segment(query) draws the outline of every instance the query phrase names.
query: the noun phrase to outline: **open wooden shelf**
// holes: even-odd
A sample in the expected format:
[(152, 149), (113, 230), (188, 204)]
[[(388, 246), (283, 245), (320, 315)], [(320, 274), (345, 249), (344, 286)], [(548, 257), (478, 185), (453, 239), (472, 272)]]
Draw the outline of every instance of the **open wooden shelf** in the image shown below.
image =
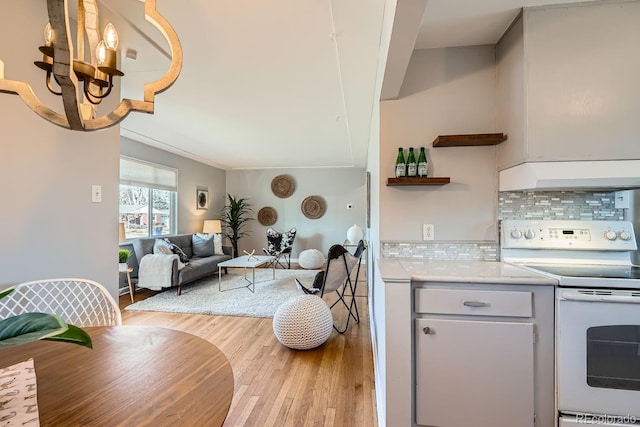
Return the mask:
[(450, 177), (405, 177), (403, 178), (387, 178), (387, 186), (398, 186), (421, 185), (444, 185), (450, 183)]
[(502, 133), (493, 133), (489, 134), (474, 134), (452, 135), (440, 135), (433, 140), (433, 147), (444, 147), (467, 146), (481, 146), (496, 145), (506, 140), (507, 136)]

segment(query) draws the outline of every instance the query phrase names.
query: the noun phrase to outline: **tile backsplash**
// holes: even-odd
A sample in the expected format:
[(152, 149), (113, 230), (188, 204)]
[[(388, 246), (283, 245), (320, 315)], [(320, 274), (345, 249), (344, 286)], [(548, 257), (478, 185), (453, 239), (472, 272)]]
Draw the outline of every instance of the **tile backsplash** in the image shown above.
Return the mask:
[[(497, 220), (512, 219), (545, 219), (568, 220), (574, 219), (581, 220), (624, 220), (624, 210), (615, 208), (615, 192), (608, 192), (546, 191), (544, 192), (499, 192), (498, 197)], [(461, 241), (407, 242), (381, 241), (381, 253), (383, 258), (418, 258), (432, 260), (470, 260), (495, 261), (499, 260), (499, 251), (498, 242), (488, 241)]]
[(582, 192), (559, 191), (555, 192), (500, 192), (498, 198), (498, 220), (511, 219), (522, 220), (526, 219), (585, 220), (623, 220), (624, 216), (623, 209), (615, 209), (615, 192)]
[(456, 260), (473, 261), (477, 260), (488, 261), (496, 261), (498, 258), (498, 246), (497, 242), (487, 241), (457, 241), (411, 242), (406, 243), (385, 241), (381, 243), (381, 252), (383, 258), (417, 258), (431, 260)]

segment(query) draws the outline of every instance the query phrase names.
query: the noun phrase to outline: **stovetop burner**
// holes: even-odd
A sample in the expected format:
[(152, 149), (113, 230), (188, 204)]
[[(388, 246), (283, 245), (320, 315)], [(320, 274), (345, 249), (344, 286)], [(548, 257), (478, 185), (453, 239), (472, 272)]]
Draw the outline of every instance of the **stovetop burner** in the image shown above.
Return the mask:
[(627, 289), (640, 289), (640, 267), (633, 265), (631, 254), (638, 248), (632, 223), (627, 221), (538, 220), (504, 220), (501, 229), (501, 250), (502, 260), (557, 279), (559, 287), (573, 287)]
[(526, 264), (524, 266), (558, 276), (585, 278), (602, 278), (625, 279), (640, 279), (640, 267), (634, 266), (598, 265), (590, 265), (586, 264), (576, 265), (537, 264)]

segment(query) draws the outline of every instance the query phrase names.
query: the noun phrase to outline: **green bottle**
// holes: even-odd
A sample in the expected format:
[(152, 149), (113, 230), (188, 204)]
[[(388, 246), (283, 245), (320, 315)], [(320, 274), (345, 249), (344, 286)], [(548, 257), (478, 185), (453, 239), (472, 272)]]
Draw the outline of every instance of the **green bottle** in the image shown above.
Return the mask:
[(415, 158), (414, 151), (413, 147), (410, 147), (408, 156), (407, 161), (407, 176), (410, 177), (416, 177), (417, 175), (417, 164)]
[(425, 148), (421, 146), (418, 159), (417, 166), (417, 175), (420, 177), (426, 177), (427, 175), (427, 161), (425, 153)]
[(404, 156), (403, 152), (403, 148), (399, 148), (396, 162), (395, 171), (396, 178), (406, 177), (406, 165)]

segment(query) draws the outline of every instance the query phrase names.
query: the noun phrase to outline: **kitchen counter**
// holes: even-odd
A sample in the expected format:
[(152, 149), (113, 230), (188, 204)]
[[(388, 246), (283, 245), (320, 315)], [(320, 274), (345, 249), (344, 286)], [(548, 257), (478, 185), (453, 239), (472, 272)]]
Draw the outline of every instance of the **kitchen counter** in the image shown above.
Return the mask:
[[(429, 318), (430, 325), (440, 320), (437, 313), (416, 313), (416, 291), (434, 289), (440, 292), (450, 290), (454, 293), (468, 291), (496, 295), (503, 292), (503, 298), (523, 298), (532, 298), (530, 305), (535, 308), (530, 316), (518, 317), (518, 324), (533, 324), (537, 334), (538, 343), (533, 350), (536, 354), (533, 369), (535, 377), (535, 410), (541, 426), (553, 425), (553, 398), (554, 394), (553, 351), (554, 287), (558, 282), (554, 279), (509, 263), (490, 261), (434, 261), (410, 258), (378, 258), (376, 265), (384, 288), (381, 305), (383, 312), (383, 323), (378, 330), (378, 341), (384, 349), (378, 360), (380, 370), (378, 384), (386, 426), (416, 427), (416, 379), (414, 375), (414, 340), (417, 333), (415, 324)], [(511, 322), (505, 317), (495, 318), (484, 316), (470, 317), (458, 324), (470, 326), (486, 323), (492, 326), (510, 328), (498, 322)], [(445, 299), (440, 304), (445, 304), (452, 299)]]
[(535, 285), (557, 285), (557, 280), (528, 270), (518, 266), (502, 262), (482, 261), (435, 261), (400, 258), (382, 258), (377, 261), (382, 280), (386, 282), (444, 282), (467, 283), (514, 284)]

